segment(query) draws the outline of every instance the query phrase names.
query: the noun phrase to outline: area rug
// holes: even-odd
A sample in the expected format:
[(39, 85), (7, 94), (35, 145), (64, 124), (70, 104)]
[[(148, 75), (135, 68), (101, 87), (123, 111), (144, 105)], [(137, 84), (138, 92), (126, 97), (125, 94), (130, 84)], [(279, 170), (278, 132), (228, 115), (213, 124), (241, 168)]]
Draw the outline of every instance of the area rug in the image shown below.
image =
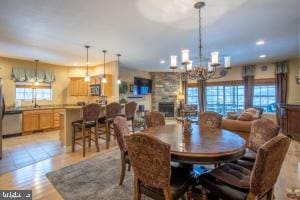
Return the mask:
[[(133, 172), (126, 172), (125, 179), (122, 186), (119, 186), (120, 170), (120, 153), (118, 149), (112, 151), (105, 154), (94, 157), (84, 161), (78, 163), (47, 174), (48, 178), (57, 190), (62, 196), (66, 200), (95, 200), (99, 199), (104, 200), (133, 200)], [(142, 199), (148, 199), (144, 195)]]

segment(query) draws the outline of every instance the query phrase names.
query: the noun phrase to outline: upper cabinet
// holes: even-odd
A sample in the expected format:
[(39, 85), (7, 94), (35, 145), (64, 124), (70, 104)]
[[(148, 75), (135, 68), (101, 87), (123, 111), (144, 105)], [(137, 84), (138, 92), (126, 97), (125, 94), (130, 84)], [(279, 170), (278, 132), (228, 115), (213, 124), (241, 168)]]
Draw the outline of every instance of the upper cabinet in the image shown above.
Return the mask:
[(103, 96), (107, 96), (108, 97), (112, 96), (112, 83), (113, 85), (112, 79), (112, 75), (106, 75), (107, 83), (103, 84), (102, 82), (101, 87), (103, 88), (102, 93)]
[(85, 82), (84, 79), (85, 78), (71, 78), (70, 82), (70, 86), (71, 96), (88, 96), (89, 92), (89, 82)]

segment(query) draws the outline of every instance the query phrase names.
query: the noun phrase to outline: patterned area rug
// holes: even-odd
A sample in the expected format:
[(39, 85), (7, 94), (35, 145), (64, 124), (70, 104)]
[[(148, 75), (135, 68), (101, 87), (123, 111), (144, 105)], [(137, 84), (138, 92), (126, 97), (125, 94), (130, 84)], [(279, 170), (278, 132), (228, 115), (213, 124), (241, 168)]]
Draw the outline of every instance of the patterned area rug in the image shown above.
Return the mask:
[[(120, 170), (120, 153), (118, 149), (117, 149), (102, 155), (100, 155), (92, 158), (47, 174), (48, 178), (65, 200), (84, 200), (82, 199), (91, 200), (101, 199), (106, 200), (133, 200), (133, 174), (131, 169), (131, 172), (126, 171), (125, 179), (122, 186), (119, 186)], [(144, 195), (142, 199), (148, 199)]]

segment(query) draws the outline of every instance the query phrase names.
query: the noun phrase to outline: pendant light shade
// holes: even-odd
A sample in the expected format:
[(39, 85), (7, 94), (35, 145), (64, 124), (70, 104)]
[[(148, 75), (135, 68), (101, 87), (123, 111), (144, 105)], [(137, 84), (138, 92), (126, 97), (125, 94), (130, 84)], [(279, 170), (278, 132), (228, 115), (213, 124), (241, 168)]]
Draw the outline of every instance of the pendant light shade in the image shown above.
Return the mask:
[(86, 50), (86, 70), (85, 79), (84, 77), (85, 82), (89, 82), (90, 80), (89, 71), (89, 67), (88, 69), (89, 65), (89, 56), (88, 51), (90, 47), (90, 46), (87, 45), (85, 46)]
[[(120, 59), (119, 61), (121, 54), (117, 54), (118, 64), (118, 69), (120, 69)], [(121, 84), (120, 76), (118, 76), (117, 84)]]
[(105, 68), (105, 60), (106, 52), (108, 51), (104, 50), (102, 51), (104, 56), (104, 57), (103, 61), (104, 59), (104, 74), (102, 79), (102, 83), (107, 83), (106, 75)]
[(38, 73), (37, 69), (38, 71), (38, 64), (39, 60), (35, 60), (35, 80), (34, 85), (37, 86), (39, 85), (38, 79), (37, 75)]

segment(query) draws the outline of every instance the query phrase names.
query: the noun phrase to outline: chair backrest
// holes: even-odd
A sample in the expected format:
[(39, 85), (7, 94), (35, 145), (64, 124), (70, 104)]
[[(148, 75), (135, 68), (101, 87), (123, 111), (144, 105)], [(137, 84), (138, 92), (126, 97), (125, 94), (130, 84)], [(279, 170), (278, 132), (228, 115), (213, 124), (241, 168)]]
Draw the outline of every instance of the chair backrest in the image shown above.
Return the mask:
[(126, 104), (125, 107), (125, 115), (127, 116), (129, 115), (134, 116), (137, 108), (137, 103), (135, 102), (130, 102)]
[(117, 142), (121, 152), (126, 152), (127, 150), (127, 146), (125, 142), (124, 136), (127, 135), (129, 135), (129, 129), (127, 123), (127, 119), (123, 117), (119, 116), (117, 117), (116, 117), (113, 124), (114, 128), (114, 130), (117, 140)]
[(89, 104), (83, 107), (83, 120), (86, 121), (93, 121), (97, 122), (100, 114), (100, 105), (93, 103), (91, 104)]
[(279, 128), (272, 120), (268, 119), (263, 118), (253, 121), (251, 128), (251, 130), (249, 140), (249, 148), (254, 151), (257, 152), (257, 151), (260, 147), (261, 146), (274, 137), (278, 135), (279, 131)]
[(159, 126), (164, 126), (165, 124), (165, 118), (164, 113), (159, 112), (155, 111), (151, 111), (153, 112), (149, 112), (145, 113), (145, 121), (147, 128)]
[(109, 104), (106, 107), (106, 117), (109, 118), (114, 118), (118, 116), (121, 112), (121, 110), (122, 108), (120, 104), (116, 102), (113, 102)]
[(200, 113), (200, 127), (211, 128), (221, 128), (222, 120), (222, 115), (216, 112), (204, 112)]
[(280, 134), (269, 141), (263, 145), (259, 148), (254, 166), (251, 174), (250, 185), (250, 193), (256, 196), (260, 196), (271, 190), (275, 183), (278, 177), (283, 162), (291, 141), (289, 137)]
[(134, 174), (138, 179), (147, 185), (152, 187), (159, 188), (165, 188), (170, 186), (171, 172), (171, 168), (170, 163), (171, 159), (170, 150), (170, 145), (163, 142), (151, 136), (144, 134), (132, 134), (124, 137), (128, 147), (128, 153), (131, 164), (133, 168)]

